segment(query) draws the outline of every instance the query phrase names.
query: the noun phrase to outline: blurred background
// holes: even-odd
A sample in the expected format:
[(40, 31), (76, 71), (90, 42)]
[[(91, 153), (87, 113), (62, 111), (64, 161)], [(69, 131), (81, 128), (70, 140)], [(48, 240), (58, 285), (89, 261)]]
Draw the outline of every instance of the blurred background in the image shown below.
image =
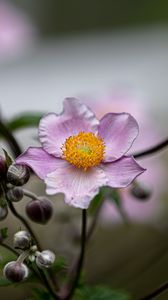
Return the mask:
[[(168, 2), (164, 0), (157, 1), (153, 0), (145, 1), (118, 0), (90, 1), (38, 0), (34, 1), (28, 0), (16, 1), (0, 0), (0, 116), (7, 122), (24, 112), (36, 112), (41, 114), (47, 112), (60, 112), (62, 108), (62, 100), (66, 97), (74, 96), (80, 98), (93, 108), (99, 118), (105, 113), (111, 111), (119, 112), (126, 111), (134, 115), (138, 120), (140, 127), (140, 134), (133, 150), (136, 151), (144, 149), (164, 139), (167, 135), (168, 91), (167, 73), (168, 67)], [(121, 192), (124, 208), (130, 220), (131, 225), (125, 225), (114, 205), (106, 200), (101, 213), (97, 228), (89, 244), (86, 262), (86, 281), (91, 284), (103, 284), (116, 289), (124, 290), (133, 295), (133, 300), (149, 292), (168, 278), (167, 272), (168, 264), (168, 238), (167, 234), (168, 224), (168, 198), (167, 181), (168, 177), (167, 166), (168, 157), (166, 151), (149, 159), (142, 160), (140, 164), (148, 169), (140, 180), (148, 185), (151, 190), (151, 198), (142, 203), (133, 197), (130, 188)], [(45, 229), (40, 225), (34, 225), (35, 230), (43, 237), (43, 243), (55, 251), (59, 255), (66, 254), (69, 260), (79, 251), (73, 239), (78, 232), (80, 212), (65, 206), (63, 201), (57, 197), (52, 197), (56, 212), (53, 219)], [(39, 145), (37, 138), (37, 128), (26, 128), (14, 132), (23, 149), (29, 146)], [(24, 290), (23, 287), (0, 289), (0, 294), (4, 300), (8, 299), (15, 290), (15, 300), (25, 299), (30, 292), (29, 287), (25, 285)], [(44, 186), (34, 177), (27, 187), (41, 195), (44, 191)], [(2, 222), (2, 226), (8, 222), (10, 229), (9, 243), (11, 242), (12, 234), (19, 225), (10, 214), (7, 220)], [(16, 207), (24, 214), (24, 203), (19, 203)], [(157, 298), (161, 300), (168, 300), (168, 293)], [(64, 233), (64, 238), (60, 238), (59, 233), (62, 229)], [(7, 146), (4, 141), (0, 141), (3, 145)]]

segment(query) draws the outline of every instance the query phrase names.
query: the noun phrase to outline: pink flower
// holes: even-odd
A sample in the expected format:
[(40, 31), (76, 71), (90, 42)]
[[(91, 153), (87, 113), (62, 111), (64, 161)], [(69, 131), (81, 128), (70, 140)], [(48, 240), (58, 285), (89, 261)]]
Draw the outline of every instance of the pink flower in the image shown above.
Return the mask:
[(0, 3), (0, 59), (8, 58), (17, 56), (17, 55), (22, 53), (22, 51), (27, 49), (33, 41), (35, 36), (35, 29), (34, 27), (26, 15), (22, 12), (17, 9), (11, 4), (6, 0), (1, 0)]
[(145, 170), (138, 165), (132, 156), (125, 156), (138, 134), (138, 125), (135, 119), (129, 113), (107, 113), (99, 122), (96, 118), (92, 111), (85, 105), (81, 103), (76, 98), (68, 98), (64, 100), (64, 111), (59, 115), (52, 113), (45, 115), (41, 120), (39, 126), (39, 136), (42, 146), (41, 148), (34, 148), (30, 147), (27, 151), (17, 158), (16, 162), (19, 164), (25, 164), (31, 167), (34, 171), (46, 184), (46, 192), (51, 195), (58, 193), (64, 193), (66, 203), (73, 206), (85, 209), (89, 206), (91, 199), (98, 193), (100, 186), (109, 186), (113, 188), (121, 188), (126, 187), (139, 175)]
[[(158, 141), (162, 140), (161, 131), (158, 124), (152, 117), (148, 103), (134, 92), (120, 88), (121, 89), (114, 89), (108, 93), (104, 94), (95, 100), (91, 97), (85, 97), (85, 102), (95, 111), (99, 118), (108, 111), (112, 111), (119, 113), (126, 110), (130, 113), (133, 114), (138, 122), (140, 130), (140, 134), (127, 155), (144, 150), (158, 143)], [(164, 193), (166, 184), (166, 170), (163, 162), (160, 156), (151, 157), (141, 159), (147, 169), (138, 179), (138, 182), (143, 185), (147, 185), (153, 191), (148, 201), (138, 201), (131, 192), (131, 185), (127, 188), (119, 190), (122, 201), (122, 205), (128, 216), (128, 217), (137, 222), (151, 222), (161, 215), (164, 208), (161, 196)], [(122, 221), (121, 217), (113, 202), (106, 200), (101, 211), (101, 218), (102, 222), (107, 224)]]

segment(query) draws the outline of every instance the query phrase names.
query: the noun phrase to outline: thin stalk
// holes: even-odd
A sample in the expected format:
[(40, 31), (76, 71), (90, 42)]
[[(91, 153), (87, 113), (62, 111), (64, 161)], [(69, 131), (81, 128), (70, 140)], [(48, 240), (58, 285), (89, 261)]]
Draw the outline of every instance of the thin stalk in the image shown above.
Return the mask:
[(14, 204), (10, 201), (8, 201), (8, 204), (11, 211), (13, 215), (21, 221), (27, 229), (31, 235), (35, 242), (35, 243), (40, 251), (42, 251), (42, 248), (37, 238), (30, 225), (25, 219), (23, 216), (18, 213), (13, 205)]
[(159, 287), (155, 289), (152, 293), (148, 294), (148, 295), (141, 298), (138, 300), (149, 300), (153, 299), (167, 290), (168, 290), (168, 282), (163, 283), (160, 287)]
[(0, 246), (1, 246), (5, 248), (14, 254), (14, 255), (19, 256), (19, 253), (11, 247), (5, 243), (1, 243)]
[(19, 263), (23, 263), (25, 259), (29, 256), (29, 251), (27, 250), (23, 252), (22, 252), (17, 259), (18, 264)]
[(45, 285), (47, 289), (50, 293), (50, 294), (53, 298), (53, 299), (57, 300), (61, 299), (59, 297), (52, 288), (53, 287), (49, 284), (51, 283), (49, 282), (46, 274), (45, 271), (41, 270), (43, 269), (38, 268), (38, 270)]
[(168, 146), (168, 138), (158, 144), (146, 150), (139, 152), (138, 152), (132, 155), (136, 158), (139, 158), (153, 154), (154, 154), (159, 151), (163, 150), (164, 148)]
[(94, 231), (97, 224), (97, 221), (102, 208), (104, 203), (104, 201), (101, 201), (101, 202), (98, 207), (95, 213), (89, 228), (87, 234), (86, 238), (86, 242), (88, 243)]
[(0, 131), (1, 135), (5, 138), (9, 145), (12, 151), (15, 158), (19, 156), (22, 152), (20, 147), (18, 143), (13, 135), (6, 125), (1, 121), (3, 120), (0, 120)]
[(122, 219), (125, 224), (126, 225), (130, 225), (130, 221), (127, 214), (126, 213), (121, 203), (118, 205), (116, 203), (116, 206), (120, 215)]
[(38, 198), (38, 196), (36, 194), (29, 191), (25, 189), (22, 189), (23, 193), (26, 197), (31, 198), (33, 200), (39, 199)]
[(72, 285), (70, 291), (66, 297), (65, 296), (64, 300), (69, 300), (71, 299), (78, 284), (80, 278), (81, 272), (83, 265), (84, 258), (85, 254), (86, 238), (87, 214), (87, 213), (86, 209), (83, 209), (82, 212), (82, 221), (81, 238), (81, 249), (77, 265), (76, 272), (75, 276), (72, 282)]

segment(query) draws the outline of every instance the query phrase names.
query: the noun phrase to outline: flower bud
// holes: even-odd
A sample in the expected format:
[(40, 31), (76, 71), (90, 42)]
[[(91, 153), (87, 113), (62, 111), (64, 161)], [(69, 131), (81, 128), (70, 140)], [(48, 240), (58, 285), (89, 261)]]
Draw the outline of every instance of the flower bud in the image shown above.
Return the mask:
[(36, 258), (36, 263), (39, 268), (50, 268), (53, 264), (55, 260), (55, 254), (49, 250), (45, 250), (43, 251), (38, 253), (37, 257)]
[(15, 232), (14, 238), (14, 242), (13, 240), (14, 246), (14, 247), (20, 249), (25, 250), (30, 248), (31, 244), (31, 238), (30, 234), (26, 231), (20, 231), (16, 233)]
[(28, 276), (28, 269), (26, 265), (22, 263), (16, 261), (12, 261), (5, 265), (3, 272), (4, 276), (10, 281), (15, 282), (20, 282), (27, 278)]
[(9, 168), (7, 174), (7, 181), (16, 186), (21, 186), (23, 185), (29, 180), (30, 176), (29, 168), (27, 166), (23, 165), (12, 164)]
[(51, 217), (53, 212), (53, 208), (51, 203), (48, 199), (41, 197), (38, 198), (38, 199), (30, 201), (27, 205), (26, 208), (26, 212), (28, 216), (32, 221), (42, 224), (46, 224), (49, 220)]
[(139, 183), (135, 183), (132, 187), (131, 190), (131, 194), (136, 198), (143, 201), (148, 200), (150, 197), (152, 192), (150, 187), (144, 184)]
[(18, 202), (22, 199), (24, 194), (23, 195), (23, 191), (22, 188), (18, 187), (15, 187), (11, 189), (7, 192), (6, 196), (8, 200), (14, 202)]
[(8, 214), (8, 211), (7, 206), (0, 206), (0, 221), (4, 220)]

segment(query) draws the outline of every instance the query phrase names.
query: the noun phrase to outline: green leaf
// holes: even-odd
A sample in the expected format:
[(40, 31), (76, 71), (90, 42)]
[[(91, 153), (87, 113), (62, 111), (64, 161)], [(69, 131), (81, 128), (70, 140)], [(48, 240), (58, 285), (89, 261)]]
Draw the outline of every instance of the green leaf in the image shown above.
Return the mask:
[(31, 297), (26, 300), (53, 300), (53, 299), (49, 293), (47, 293), (49, 292), (41, 288), (34, 288), (33, 291), (33, 293)]
[(102, 286), (88, 287), (87, 288), (86, 286), (81, 289), (77, 291), (75, 295), (73, 300), (130, 300), (130, 296), (128, 294), (118, 291), (113, 290), (107, 287)]
[(0, 197), (0, 207), (4, 208), (5, 207), (7, 206), (7, 202), (5, 198), (4, 197)]
[(7, 125), (10, 130), (15, 130), (27, 127), (34, 127), (38, 126), (40, 120), (44, 114), (45, 113), (35, 113), (32, 112), (28, 113), (24, 113), (18, 116), (17, 116), (10, 121), (9, 121)]
[(7, 238), (8, 236), (8, 229), (9, 228), (5, 227), (1, 229), (0, 230), (0, 234), (3, 240)]
[(0, 279), (0, 287), (3, 287), (8, 286), (14, 284), (8, 280), (4, 277), (3, 277), (1, 278)]
[(8, 169), (9, 167), (13, 162), (12, 158), (11, 158), (5, 149), (3, 149), (4, 155), (5, 155), (5, 159), (7, 167)]
[(109, 199), (109, 200), (113, 202), (118, 206), (120, 206), (121, 202), (120, 195), (117, 189), (113, 189), (110, 187), (103, 187), (102, 186), (101, 191), (104, 197)]
[(89, 208), (89, 212), (92, 216), (94, 214), (100, 204), (102, 200), (102, 194), (101, 189), (98, 194), (95, 196), (91, 202), (91, 204)]
[(8, 249), (7, 249), (2, 245), (4, 244), (0, 244), (0, 271), (2, 271), (5, 265), (6, 264), (10, 261), (16, 260), (16, 255)]
[(67, 264), (65, 258), (66, 257), (60, 256), (55, 260), (54, 266), (53, 264), (52, 270), (56, 273), (60, 272), (60, 271), (68, 269), (67, 268)]

